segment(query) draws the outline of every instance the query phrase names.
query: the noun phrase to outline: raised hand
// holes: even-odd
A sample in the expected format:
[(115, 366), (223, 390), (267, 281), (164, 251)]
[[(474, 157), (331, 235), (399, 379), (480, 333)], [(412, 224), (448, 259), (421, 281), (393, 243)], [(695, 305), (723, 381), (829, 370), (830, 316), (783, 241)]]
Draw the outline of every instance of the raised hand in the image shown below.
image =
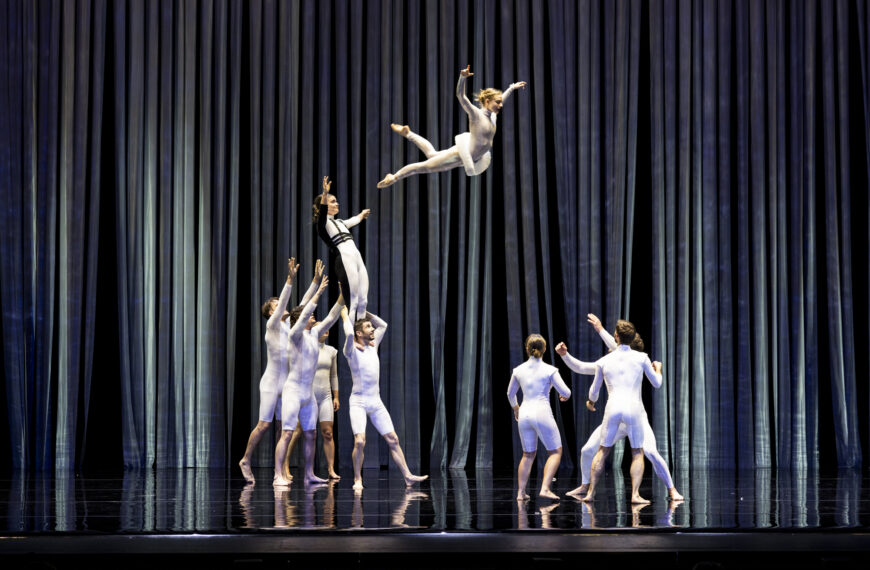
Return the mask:
[(291, 257), (288, 261), (288, 273), (287, 282), (291, 284), (294, 280), (300, 266), (295, 263), (295, 257)]
[(320, 281), (323, 276), (324, 266), (323, 262), (318, 258), (315, 263), (314, 278), (312, 278), (316, 281)]
[(509, 87), (516, 89), (525, 89), (525, 88), (527, 84), (524, 80), (519, 82), (514, 83)]
[(330, 192), (332, 181), (330, 181), (328, 176), (324, 176), (322, 182), (322, 188), (324, 193), (327, 194)]
[(363, 221), (364, 220), (366, 219), (370, 216), (371, 210), (367, 208), (367, 209), (362, 210), (359, 215)]
[(323, 292), (327, 289), (328, 283), (329, 281), (327, 276), (324, 276), (321, 282), (315, 295), (317, 299), (318, 298), (319, 298)]
[(470, 70), (470, 66), (469, 64), (466, 68), (460, 71), (460, 75), (463, 77), (468, 77), (473, 76), (473, 74)]
[(593, 327), (596, 332), (600, 332), (603, 327), (599, 319), (595, 314), (589, 313), (587, 316), (587, 320)]
[(567, 354), (568, 350), (566, 344), (563, 342), (559, 342), (555, 348), (556, 353), (561, 356), (565, 356)]

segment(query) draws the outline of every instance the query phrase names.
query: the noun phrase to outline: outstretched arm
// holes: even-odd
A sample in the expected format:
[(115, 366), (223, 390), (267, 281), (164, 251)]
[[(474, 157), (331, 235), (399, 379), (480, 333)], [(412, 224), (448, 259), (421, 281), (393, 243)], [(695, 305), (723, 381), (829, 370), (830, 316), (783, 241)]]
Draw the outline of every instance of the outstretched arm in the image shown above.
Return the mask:
[(323, 276), (323, 263), (319, 258), (315, 264), (315, 269), (312, 281), (308, 289), (301, 300), (300, 304), (304, 305), (308, 303), (311, 299), (319, 287)]
[(279, 297), (277, 305), (267, 321), (267, 328), (273, 328), (279, 324), (289, 301), (292, 285), (299, 267), (295, 262), (295, 258), (291, 257), (288, 261), (288, 275), (284, 286)]
[(592, 325), (594, 329), (599, 335), (609, 350), (614, 350), (616, 348), (617, 344), (613, 336), (605, 329), (596, 315), (589, 313), (587, 316), (587, 321)]
[(366, 315), (371, 322), (375, 329), (374, 334), (375, 339), (374, 340), (376, 348), (381, 342), (386, 332), (388, 326), (386, 322), (382, 319), (373, 313), (367, 312)]
[(462, 108), (464, 109), (466, 113), (470, 115), (476, 112), (476, 108), (467, 97), (465, 91), (465, 80), (474, 74), (470, 70), (470, 64), (465, 69), (461, 70), (460, 73), (456, 88), (456, 95)]
[(370, 216), (371, 210), (369, 209), (364, 209), (358, 214), (348, 219), (342, 220), (345, 226), (349, 229), (357, 225)]
[(568, 353), (567, 348), (564, 342), (560, 342), (555, 348), (556, 352), (560, 355), (566, 365), (575, 373), (587, 375), (594, 375), (597, 368), (595, 363), (580, 361)]
[(296, 322), (290, 329), (290, 340), (297, 343), (302, 334), (307, 326), (308, 321), (315, 309), (321, 295), (326, 289), (328, 285), (328, 277), (323, 277), (322, 281), (317, 290), (307, 304), (305, 304), (301, 314)]
[(332, 327), (338, 319), (341, 311), (345, 304), (343, 296), (341, 294), (325, 319), (312, 328), (312, 332), (316, 338), (320, 338), (325, 331)]
[(521, 82), (512, 83), (507, 89), (503, 90), (502, 95), (502, 102), (504, 103), (512, 92), (518, 89), (525, 89), (526, 83), (525, 81), (519, 81)]

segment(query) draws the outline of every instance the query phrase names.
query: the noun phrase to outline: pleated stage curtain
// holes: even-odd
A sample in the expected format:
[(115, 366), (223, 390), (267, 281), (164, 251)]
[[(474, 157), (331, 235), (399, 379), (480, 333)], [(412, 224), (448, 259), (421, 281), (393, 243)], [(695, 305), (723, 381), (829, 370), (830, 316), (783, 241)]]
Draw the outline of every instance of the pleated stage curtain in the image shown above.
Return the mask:
[[(695, 467), (815, 467), (825, 461), (845, 467), (858, 465), (867, 451), (870, 399), (857, 374), (856, 350), (867, 344), (870, 225), (870, 55), (867, 1), (530, 0), (55, 1), (0, 0), (0, 126), (2, 363), (7, 402), (10, 465), (68, 470), (82, 463), (89, 432), (121, 431), (117, 463), (136, 468), (233, 466), (258, 415), (258, 382), (266, 364), (260, 304), (280, 291), (291, 255), (303, 265), (290, 304), (298, 302), (318, 258), (328, 259), (310, 218), (322, 176), (331, 176), (343, 218), (370, 207), (372, 216), (352, 231), (370, 273), (369, 307), (391, 325), (381, 349), (381, 391), (412, 469), (514, 467), (520, 451), (515, 422), (504, 395), (512, 368), (524, 362), (523, 340), (536, 331), (548, 340), (547, 361), (557, 364), (574, 392), (570, 403), (552, 402), (569, 467), (602, 414), (585, 411), (590, 379), (570, 374), (552, 350), (563, 339), (575, 356), (591, 362), (606, 352), (585, 318), (595, 312), (610, 330), (618, 317), (635, 320), (652, 357), (665, 363), (664, 387), (644, 393), (660, 451), (673, 467), (679, 488)], [(390, 131), (389, 123), (407, 124), (442, 150), (468, 127), (454, 93), (458, 73), (471, 64), (467, 92), (528, 81), (504, 103), (487, 172), (470, 178), (461, 169), (407, 178), (387, 190), (375, 189), (382, 176), (424, 156), (412, 143)], [(339, 466), (348, 461), (353, 438), (345, 413), (352, 379), (339, 356), (341, 404), (336, 427)], [(366, 467), (390, 464), (388, 448), (370, 427)], [(271, 464), (274, 438), (261, 441), (254, 464)], [(770, 493), (769, 484), (759, 479), (757, 493)]]

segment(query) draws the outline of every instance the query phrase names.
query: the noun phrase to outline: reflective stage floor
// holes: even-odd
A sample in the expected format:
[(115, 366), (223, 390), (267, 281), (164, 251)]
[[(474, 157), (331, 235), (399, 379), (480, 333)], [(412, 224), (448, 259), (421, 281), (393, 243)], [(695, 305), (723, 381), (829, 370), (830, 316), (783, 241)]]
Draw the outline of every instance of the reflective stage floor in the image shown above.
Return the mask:
[[(867, 567), (870, 557), (870, 479), (857, 470), (824, 475), (786, 471), (696, 471), (675, 480), (686, 501), (668, 502), (663, 485), (648, 472), (640, 490), (653, 504), (633, 507), (629, 502), (628, 478), (609, 472), (595, 501), (588, 505), (563, 495), (577, 484), (575, 476), (560, 472), (553, 489), (564, 498), (557, 502), (535, 497), (525, 503), (517, 503), (514, 473), (447, 471), (407, 490), (401, 478), (392, 471), (366, 470), (364, 492), (354, 493), (351, 474), (342, 472), (343, 480), (315, 488), (296, 483), (288, 489), (272, 489), (270, 469), (255, 470), (259, 484), (246, 486), (237, 471), (191, 470), (128, 471), (115, 477), (32, 475), (0, 479), (0, 561), (4, 567), (72, 567), (95, 559), (128, 567), (171, 567), (206, 564), (217, 567), (302, 565), (316, 568), (397, 567), (502, 568), (517, 565), (553, 568), (588, 563), (654, 563), (677, 567), (769, 567), (771, 561), (809, 567)], [(540, 486), (533, 476), (529, 490)]]

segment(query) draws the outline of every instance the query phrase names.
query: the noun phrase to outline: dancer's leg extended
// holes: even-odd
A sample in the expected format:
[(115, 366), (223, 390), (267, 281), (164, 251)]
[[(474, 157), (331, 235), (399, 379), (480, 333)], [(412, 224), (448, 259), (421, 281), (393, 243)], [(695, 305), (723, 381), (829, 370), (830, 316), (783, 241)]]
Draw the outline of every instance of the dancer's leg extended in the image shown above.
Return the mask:
[(431, 143), (424, 137), (411, 131), (408, 125), (400, 125), (393, 123), (391, 125), (392, 130), (398, 134), (406, 138), (417, 146), (424, 154), (428, 158), (430, 158), (438, 152)]
[(434, 173), (447, 170), (461, 166), (462, 162), (460, 157), (458, 148), (454, 145), (448, 149), (437, 152), (425, 161), (414, 163), (407, 165), (394, 174), (387, 174), (382, 181), (377, 184), (377, 188), (384, 188), (390, 186), (400, 180), (409, 176), (424, 173)]

